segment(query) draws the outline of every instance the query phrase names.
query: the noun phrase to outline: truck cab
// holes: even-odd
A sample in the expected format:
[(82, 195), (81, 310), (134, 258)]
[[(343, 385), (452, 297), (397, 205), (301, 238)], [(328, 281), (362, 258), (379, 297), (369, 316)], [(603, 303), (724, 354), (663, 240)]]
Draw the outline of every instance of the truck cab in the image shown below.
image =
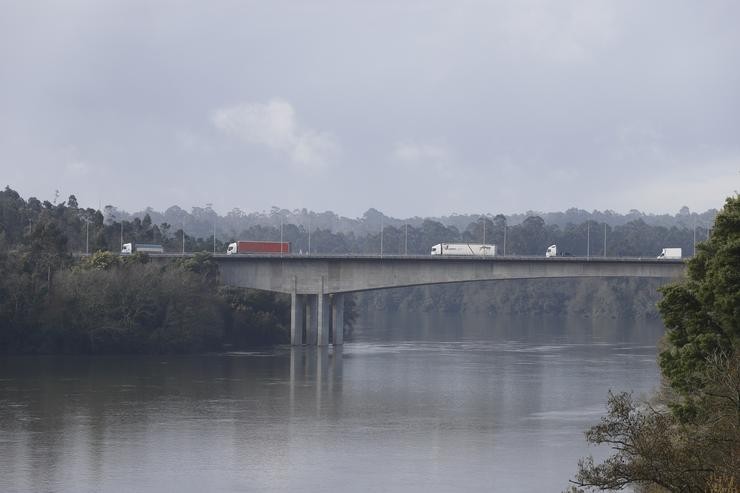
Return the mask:
[(555, 257), (557, 256), (557, 247), (556, 245), (552, 245), (547, 248), (547, 249), (545, 254), (546, 258)]
[(226, 254), (229, 255), (236, 254), (237, 252), (237, 244), (235, 241), (234, 243), (230, 243), (227, 248)]
[(122, 245), (121, 255), (122, 254), (132, 254), (133, 252), (133, 244), (131, 243), (126, 243)]

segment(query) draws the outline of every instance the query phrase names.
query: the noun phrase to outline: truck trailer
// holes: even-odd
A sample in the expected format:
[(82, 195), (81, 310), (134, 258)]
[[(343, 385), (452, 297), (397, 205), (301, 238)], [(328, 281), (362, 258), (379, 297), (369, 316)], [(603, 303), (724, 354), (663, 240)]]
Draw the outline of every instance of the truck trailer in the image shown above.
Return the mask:
[(682, 259), (682, 248), (663, 248), (661, 254), (656, 258), (661, 259)]
[(136, 252), (147, 253), (164, 253), (162, 245), (156, 244), (152, 244), (138, 243), (133, 242), (133, 243), (124, 243), (120, 254), (131, 254)]
[(290, 254), (290, 242), (258, 241), (237, 241), (229, 244), (226, 252), (228, 255), (237, 254)]
[(431, 250), (431, 255), (462, 256), (496, 256), (496, 246), (491, 244), (465, 243), (439, 243), (441, 244), (434, 245)]

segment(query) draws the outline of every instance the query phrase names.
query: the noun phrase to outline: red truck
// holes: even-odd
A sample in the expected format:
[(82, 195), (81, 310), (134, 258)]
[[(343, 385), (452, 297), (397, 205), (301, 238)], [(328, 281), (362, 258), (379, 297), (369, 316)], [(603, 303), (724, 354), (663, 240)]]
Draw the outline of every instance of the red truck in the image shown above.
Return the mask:
[(235, 254), (290, 254), (290, 242), (260, 241), (238, 241), (229, 244), (226, 252), (228, 255)]

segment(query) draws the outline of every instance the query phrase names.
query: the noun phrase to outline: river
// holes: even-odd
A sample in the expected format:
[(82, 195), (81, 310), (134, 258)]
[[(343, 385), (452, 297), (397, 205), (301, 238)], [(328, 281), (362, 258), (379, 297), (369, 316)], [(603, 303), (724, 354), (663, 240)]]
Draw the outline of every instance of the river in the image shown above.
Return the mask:
[(647, 394), (657, 387), (656, 344), (663, 331), (659, 323), (646, 324), (537, 319), (491, 319), (477, 316), (401, 315), (374, 314), (360, 319), (350, 341), (338, 350), (284, 347), (252, 352), (190, 356), (14, 357), (0, 359), (0, 492), (162, 492), (301, 491), (418, 492), (441, 491), (558, 492), (565, 490), (581, 456), (606, 452), (586, 445), (582, 433), (604, 413), (607, 390), (632, 390), (637, 395)]

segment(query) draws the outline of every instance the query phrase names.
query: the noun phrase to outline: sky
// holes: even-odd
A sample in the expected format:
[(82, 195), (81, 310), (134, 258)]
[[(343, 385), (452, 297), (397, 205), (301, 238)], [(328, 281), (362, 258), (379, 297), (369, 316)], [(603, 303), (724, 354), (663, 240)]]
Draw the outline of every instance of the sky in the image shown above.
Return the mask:
[(36, 2), (0, 0), (0, 185), (43, 200), (75, 194), (82, 206), (97, 207), (111, 204), (128, 211), (211, 205), (217, 212), (304, 208), (355, 217), (372, 207), (394, 217), (580, 209), (674, 213), (685, 205), (695, 212), (719, 207), (740, 185), (740, 1), (546, 0), (303, 1), (73, 0)]

